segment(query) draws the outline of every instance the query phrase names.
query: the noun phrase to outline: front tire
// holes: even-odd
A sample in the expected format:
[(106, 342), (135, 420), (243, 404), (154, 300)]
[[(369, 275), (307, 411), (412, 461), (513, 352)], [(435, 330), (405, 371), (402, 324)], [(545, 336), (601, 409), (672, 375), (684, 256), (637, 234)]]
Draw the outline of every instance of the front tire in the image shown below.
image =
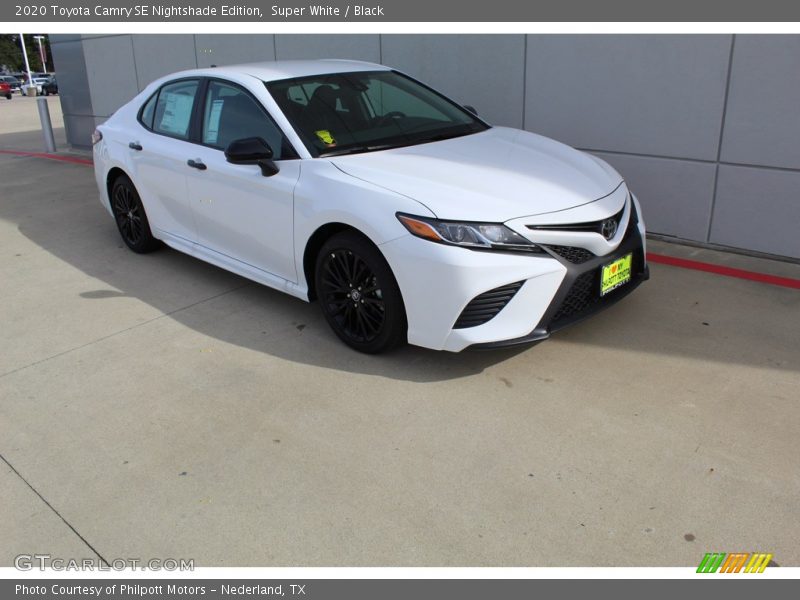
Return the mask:
[(349, 231), (334, 235), (324, 243), (317, 257), (315, 272), (315, 287), (324, 316), (336, 335), (344, 342), (357, 351), (373, 354), (384, 352), (406, 342), (407, 326), (405, 309), (399, 287), (389, 265), (378, 249), (365, 237), (355, 232)]
[(120, 234), (124, 242), (132, 251), (142, 254), (151, 252), (159, 248), (161, 244), (157, 239), (153, 237), (145, 211), (139, 195), (131, 180), (127, 176), (121, 175), (114, 181), (111, 190), (111, 208)]

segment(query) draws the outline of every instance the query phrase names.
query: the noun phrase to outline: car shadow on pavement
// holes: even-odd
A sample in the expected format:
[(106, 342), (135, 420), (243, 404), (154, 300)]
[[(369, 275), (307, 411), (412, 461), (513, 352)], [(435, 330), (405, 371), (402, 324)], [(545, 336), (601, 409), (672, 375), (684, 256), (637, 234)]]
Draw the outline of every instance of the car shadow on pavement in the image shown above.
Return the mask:
[[(0, 203), (0, 219), (16, 224), (19, 232), (38, 247), (97, 281), (79, 294), (80, 299), (97, 304), (97, 310), (115, 310), (118, 305), (104, 304), (128, 297), (136, 299), (205, 336), (289, 360), (326, 368), (419, 382), (449, 380), (476, 374), (525, 350), (521, 348), (488, 352), (437, 352), (410, 346), (379, 356), (364, 355), (348, 348), (336, 338), (325, 321), (317, 304), (310, 304), (245, 279), (166, 247), (149, 255), (136, 255), (124, 247), (112, 219), (100, 205), (91, 167), (69, 164), (37, 158), (4, 155), (0, 159), (0, 177), (4, 181), (5, 197)], [(55, 288), (42, 293), (60, 293)]]
[(650, 263), (651, 278), (633, 294), (601, 315), (555, 335), (554, 339), (570, 344), (588, 347), (611, 347), (719, 364), (727, 364), (795, 372), (800, 371), (800, 354), (797, 343), (800, 336), (800, 321), (797, 317), (800, 301), (798, 290), (685, 269)]
[[(5, 197), (0, 204), (0, 218), (16, 224), (21, 233), (39, 247), (103, 284), (83, 291), (80, 297), (99, 306), (125, 296), (135, 298), (205, 336), (293, 361), (326, 368), (419, 382), (451, 380), (476, 374), (522, 353), (551, 352), (540, 347), (454, 354), (409, 347), (384, 355), (370, 356), (351, 351), (337, 339), (324, 320), (317, 305), (306, 303), (167, 248), (149, 255), (137, 255), (124, 248), (111, 218), (99, 203), (91, 167), (7, 155), (0, 158), (0, 177), (4, 182)], [(795, 312), (800, 302), (797, 291), (654, 264), (651, 280), (629, 297), (597, 317), (554, 335), (554, 339), (565, 344), (680, 356), (708, 361), (796, 371), (800, 369), (795, 341), (800, 334)], [(758, 321), (741, 317), (756, 312), (760, 315)]]

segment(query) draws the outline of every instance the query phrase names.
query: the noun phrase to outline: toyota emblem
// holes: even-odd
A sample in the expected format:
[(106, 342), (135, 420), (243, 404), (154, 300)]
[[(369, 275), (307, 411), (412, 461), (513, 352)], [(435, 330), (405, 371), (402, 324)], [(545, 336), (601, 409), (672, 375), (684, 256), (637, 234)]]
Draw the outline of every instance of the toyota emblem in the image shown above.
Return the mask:
[(616, 219), (610, 218), (603, 221), (601, 225), (601, 232), (603, 236), (607, 241), (613, 238), (617, 231), (617, 224)]

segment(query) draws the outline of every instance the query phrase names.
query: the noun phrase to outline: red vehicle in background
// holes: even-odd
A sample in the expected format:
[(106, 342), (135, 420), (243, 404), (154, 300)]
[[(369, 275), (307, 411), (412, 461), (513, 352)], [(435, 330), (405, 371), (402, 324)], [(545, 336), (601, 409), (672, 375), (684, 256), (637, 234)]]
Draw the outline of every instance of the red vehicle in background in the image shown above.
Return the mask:
[(0, 95), (5, 96), (6, 99), (11, 100), (12, 98), (12, 89), (10, 84), (5, 82), (0, 81)]

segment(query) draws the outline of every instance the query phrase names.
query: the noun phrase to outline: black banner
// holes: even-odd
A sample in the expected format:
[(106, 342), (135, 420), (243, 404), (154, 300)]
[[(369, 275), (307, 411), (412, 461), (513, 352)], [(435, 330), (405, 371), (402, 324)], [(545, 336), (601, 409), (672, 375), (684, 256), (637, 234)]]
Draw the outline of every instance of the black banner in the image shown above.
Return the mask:
[(0, 20), (7, 22), (149, 22), (170, 21), (193, 22), (349, 22), (640, 22), (773, 22), (800, 21), (800, 3), (783, 0), (762, 0), (758, 3), (739, 0), (675, 0), (669, 2), (644, 2), (640, 0), (564, 0), (545, 2), (522, 2), (518, 0), (440, 0), (434, 3), (427, 0), (365, 0), (360, 3), (343, 0), (328, 0), (318, 3), (294, 0), (273, 0), (266, 2), (255, 0), (167, 0), (150, 3), (133, 3), (127, 0), (44, 0), (44, 1), (4, 3), (0, 6)]
[(538, 579), (504, 580), (395, 580), (380, 579), (364, 580), (215, 580), (169, 579), (133, 580), (114, 579), (82, 580), (75, 579), (7, 580), (0, 582), (0, 597), (5, 599), (56, 600), (149, 600), (187, 598), (201, 598), (209, 600), (221, 600), (240, 597), (269, 599), (280, 598), (299, 600), (436, 600), (443, 598), (457, 598), (461, 600), (506, 600), (567, 597), (590, 598), (647, 598), (651, 600), (688, 600), (723, 596), (728, 600), (736, 600), (758, 596), (787, 597), (797, 596), (797, 580), (770, 579), (742, 576), (699, 575), (697, 580), (608, 580), (552, 580)]

